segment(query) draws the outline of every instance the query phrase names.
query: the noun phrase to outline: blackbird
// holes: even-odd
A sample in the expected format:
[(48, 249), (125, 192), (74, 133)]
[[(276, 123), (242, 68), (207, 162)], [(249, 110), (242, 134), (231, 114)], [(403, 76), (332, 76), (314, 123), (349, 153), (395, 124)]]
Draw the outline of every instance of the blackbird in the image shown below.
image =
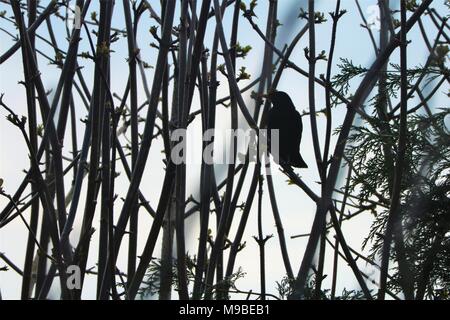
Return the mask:
[(267, 127), (268, 131), (268, 149), (270, 152), (271, 140), (271, 129), (279, 129), (279, 154), (280, 164), (284, 164), (299, 168), (306, 168), (308, 167), (299, 152), (303, 126), (301, 116), (295, 107), (289, 95), (284, 92), (278, 91), (274, 91), (265, 96), (272, 102), (272, 107), (268, 113)]

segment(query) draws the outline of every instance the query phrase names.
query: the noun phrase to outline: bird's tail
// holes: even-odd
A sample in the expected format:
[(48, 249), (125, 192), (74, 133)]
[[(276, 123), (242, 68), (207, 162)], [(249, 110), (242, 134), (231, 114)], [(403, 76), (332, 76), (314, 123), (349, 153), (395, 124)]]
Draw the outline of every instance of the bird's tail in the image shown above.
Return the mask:
[(291, 158), (290, 165), (297, 168), (308, 168), (308, 166), (301, 156), (300, 154), (296, 154), (292, 159)]

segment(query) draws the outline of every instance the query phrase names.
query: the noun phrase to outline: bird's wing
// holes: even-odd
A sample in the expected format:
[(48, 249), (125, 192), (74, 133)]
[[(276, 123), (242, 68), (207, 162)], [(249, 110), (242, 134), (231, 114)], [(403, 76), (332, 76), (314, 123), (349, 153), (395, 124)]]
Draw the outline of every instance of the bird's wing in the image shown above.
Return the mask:
[(269, 111), (268, 118), (268, 127), (267, 125), (268, 133), (268, 150), (271, 151), (272, 141), (273, 135), (271, 134), (271, 130), (278, 129), (278, 150), (282, 156), (287, 152), (287, 146), (285, 142), (288, 138), (289, 134), (289, 130), (286, 130), (286, 120), (287, 118), (283, 109), (277, 108), (273, 108)]

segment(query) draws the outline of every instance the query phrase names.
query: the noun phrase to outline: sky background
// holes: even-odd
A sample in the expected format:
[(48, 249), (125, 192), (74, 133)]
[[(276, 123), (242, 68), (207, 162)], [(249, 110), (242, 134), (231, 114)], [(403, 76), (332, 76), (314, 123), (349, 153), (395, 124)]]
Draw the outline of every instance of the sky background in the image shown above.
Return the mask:
[[(287, 240), (287, 244), (294, 273), (297, 273), (308, 238), (290, 239), (293, 235), (309, 233), (314, 216), (316, 206), (298, 187), (286, 184), (287, 177), (274, 165), (272, 169), (276, 194)], [(370, 66), (375, 56), (367, 31), (360, 26), (362, 22), (353, 0), (342, 0), (342, 8), (348, 11), (339, 22), (333, 74), (338, 71), (337, 64), (340, 57), (352, 60), (355, 65)], [(28, 153), (19, 131), (5, 120), (6, 112), (2, 109), (0, 113), (0, 177), (4, 179), (3, 187), (7, 193), (13, 193), (24, 177), (23, 171), (28, 168)], [(252, 236), (257, 234), (256, 212), (257, 203), (255, 198), (244, 238), (247, 247), (238, 254), (236, 267), (240, 266), (247, 275), (236, 283), (238, 289), (259, 291), (259, 254), (257, 245)], [(26, 115), (26, 99), (24, 87), (17, 83), (23, 79), (22, 59), (19, 51), (0, 66), (0, 92), (5, 93), (4, 101), (20, 115)], [(268, 194), (265, 186), (263, 203), (264, 234), (275, 236), (266, 244), (267, 293), (276, 294), (276, 281), (280, 281), (285, 274)], [(140, 189), (155, 208), (159, 199), (164, 173), (162, 163), (162, 144), (159, 138), (152, 146)], [(245, 66), (253, 78), (238, 83), (243, 88), (260, 74), (264, 44), (245, 19), (240, 18), (238, 43), (253, 47), (246, 60), (239, 59), (237, 67)], [(279, 28), (276, 45), (280, 49), (293, 38), (304, 25), (305, 21), (296, 18), (302, 6), (306, 11), (307, 0), (280, 0), (278, 18), (283, 25)], [(0, 229), (0, 251), (22, 268), (26, 243), (27, 228), (17, 219), (4, 228)], [(123, 95), (128, 75), (126, 38), (121, 37), (119, 41), (112, 44), (111, 67), (111, 87), (113, 92)], [(299, 112), (308, 111), (308, 79), (287, 68), (277, 89), (288, 92)], [(304, 117), (301, 152), (310, 169), (296, 171), (315, 192), (319, 193), (320, 187), (311, 139), (309, 117)], [(342, 227), (350, 246), (361, 252), (361, 242), (367, 235), (371, 221), (370, 216), (360, 215)], [(146, 12), (142, 17), (139, 26), (137, 41), (143, 60), (151, 65), (156, 61), (157, 50), (148, 46), (153, 40), (148, 31), (155, 23)], [(317, 52), (329, 50), (331, 22), (327, 13), (335, 10), (335, 1), (317, 1), (316, 10), (325, 12), (329, 22), (317, 26)], [(416, 26), (407, 36), (412, 43), (408, 52), (408, 64), (412, 66), (424, 63), (429, 54)], [(20, 297), (21, 277), (13, 271), (0, 272), (0, 289), (4, 299), (15, 299)], [(39, 56), (39, 64), (44, 84), (48, 90), (55, 87), (61, 71)], [(196, 213), (186, 221), (186, 241), (189, 254), (196, 254), (199, 221)], [(344, 289), (360, 289), (350, 269), (340, 260), (337, 293)], [(193, 164), (187, 167), (188, 195), (198, 196), (200, 166)], [(142, 252), (152, 220), (148, 213), (141, 209), (140, 216), (138, 253)], [(290, 59), (307, 71), (307, 63), (303, 50), (308, 44), (307, 33), (298, 44)], [(255, 22), (265, 31), (268, 1), (258, 1)], [(216, 127), (218, 131), (229, 128), (229, 110), (218, 105)], [(53, 20), (58, 43), (62, 49), (67, 48), (64, 22)], [(328, 245), (326, 259), (324, 288), (330, 288), (333, 252)], [(114, 10), (113, 27), (124, 29), (122, 2), (117, 0)], [(92, 87), (93, 63), (79, 58), (88, 87)], [(374, 6), (377, 0), (360, 0), (362, 9), (368, 19), (374, 18)], [(87, 276), (83, 298), (94, 298), (96, 278)], [(123, 197), (128, 187), (127, 177), (123, 172), (116, 181), (116, 193)], [(75, 228), (71, 235), (72, 242), (77, 244), (84, 200), (82, 195)], [(333, 129), (341, 124), (346, 110), (343, 105), (333, 110)], [(88, 266), (94, 266), (97, 258), (98, 231), (93, 237)], [(0, 55), (14, 43), (6, 33), (0, 31)], [(215, 25), (212, 18), (207, 30), (204, 46), (211, 48)], [(233, 7), (229, 7), (224, 17), (224, 28), (229, 39)], [(324, 108), (324, 89), (316, 86), (316, 109)], [(127, 241), (123, 241), (121, 255), (118, 260), (119, 269), (126, 270), (126, 255)], [(218, 98), (228, 95), (227, 79), (221, 76), (218, 91)], [(437, 30), (427, 17), (423, 19), (430, 39), (434, 40)], [(319, 136), (323, 145), (326, 119), (322, 114), (318, 119)], [(360, 268), (374, 279), (379, 279), (376, 270), (359, 261)], [(80, 99), (76, 98), (77, 118), (84, 118), (87, 113)], [(448, 104), (444, 94), (430, 103), (432, 109)], [(201, 144), (196, 141), (188, 141), (188, 151), (201, 153)], [(41, 40), (37, 40), (37, 47), (53, 57), (52, 49)], [(226, 173), (224, 166), (216, 166), (217, 181), (221, 181)], [(318, 61), (316, 76), (326, 72), (326, 62)], [(0, 18), (0, 26), (16, 35), (11, 24)], [(201, 130), (198, 116), (188, 129), (192, 132)], [(80, 52), (89, 50), (86, 36), (83, 31)], [(433, 5), (445, 15), (449, 12), (440, 0)], [(146, 101), (139, 75), (139, 103)], [(78, 140), (80, 146), (85, 126), (80, 122), (78, 129)], [(146, 69), (146, 76), (150, 87), (154, 69)], [(249, 97), (249, 91), (244, 97), (249, 109), (253, 109), (253, 101)], [(191, 111), (199, 109), (199, 100), (196, 92)], [(0, 11), (7, 10), (7, 16), (12, 16), (10, 8), (1, 2)], [(249, 176), (240, 201), (244, 201), (248, 191)], [(41, 27), (38, 33), (47, 39), (48, 35), (45, 27)], [(98, 10), (97, 2), (93, 1), (89, 11)], [(398, 50), (393, 54), (391, 62), (398, 62)], [(68, 140), (64, 155), (70, 156), (70, 145)], [(224, 151), (224, 146), (216, 143), (217, 153)], [(153, 1), (156, 11), (160, 13), (159, 1)], [(53, 297), (57, 297), (58, 288), (56, 284), (52, 291)], [(245, 120), (240, 116), (239, 125), (245, 129)], [(352, 82), (352, 89), (356, 88), (361, 78)], [(99, 218), (96, 214), (93, 225), (97, 229)], [(120, 200), (114, 209), (117, 215), (120, 211)], [(391, 1), (393, 9), (397, 9), (398, 1)], [(448, 92), (447, 84), (441, 88), (439, 92)], [(7, 202), (1, 197), (0, 208), (4, 207)], [(66, 176), (66, 185), (70, 185), (71, 175)], [(159, 244), (154, 254), (159, 252)], [(248, 175), (254, 170), (250, 167)]]

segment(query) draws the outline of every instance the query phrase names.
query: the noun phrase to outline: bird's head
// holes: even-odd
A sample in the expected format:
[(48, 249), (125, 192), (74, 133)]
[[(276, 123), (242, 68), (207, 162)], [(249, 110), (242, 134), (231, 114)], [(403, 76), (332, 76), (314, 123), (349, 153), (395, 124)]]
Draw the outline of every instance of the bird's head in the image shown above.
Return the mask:
[(291, 107), (295, 108), (293, 103), (291, 99), (288, 94), (282, 91), (273, 91), (263, 96), (265, 97), (270, 101), (274, 107), (289, 108)]

